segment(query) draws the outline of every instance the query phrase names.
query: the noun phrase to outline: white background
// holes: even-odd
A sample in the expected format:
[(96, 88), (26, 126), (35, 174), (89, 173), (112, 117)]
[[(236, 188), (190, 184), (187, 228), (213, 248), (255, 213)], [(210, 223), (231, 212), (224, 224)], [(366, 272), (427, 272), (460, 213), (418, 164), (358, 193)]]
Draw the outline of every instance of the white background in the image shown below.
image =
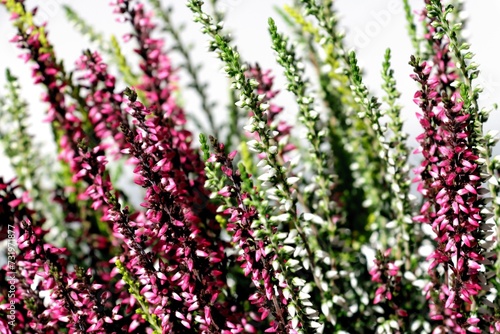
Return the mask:
[[(340, 15), (340, 21), (347, 34), (346, 43), (356, 49), (360, 63), (366, 74), (366, 83), (374, 93), (380, 92), (380, 72), (385, 48), (391, 47), (393, 55), (393, 63), (399, 88), (403, 93), (404, 116), (407, 120), (406, 129), (411, 135), (411, 146), (415, 146), (414, 137), (421, 131), (414, 115), (417, 109), (411, 100), (417, 85), (408, 77), (412, 70), (408, 64), (412, 49), (406, 30), (406, 23), (401, 0), (336, 0), (336, 6)], [(284, 83), (281, 70), (275, 63), (267, 30), (267, 20), (270, 15), (277, 20), (281, 31), (285, 26), (272, 7), (292, 2), (284, 0), (219, 0), (227, 9), (227, 27), (232, 31), (243, 59), (252, 63), (259, 62), (263, 68), (275, 68), (276, 84)], [(49, 38), (55, 46), (56, 54), (64, 60), (67, 68), (72, 68), (75, 60), (89, 45), (67, 22), (60, 4), (68, 3), (99, 31), (120, 36), (127, 31), (128, 25), (114, 21), (115, 17), (107, 1), (90, 0), (80, 1), (66, 1), (54, 0), (34, 1), (26, 0), (27, 5), (39, 5), (41, 14), (48, 19)], [(469, 19), (467, 33), (482, 73), (478, 81), (485, 89), (480, 106), (487, 107), (498, 101), (500, 85), (499, 51), (500, 5), (498, 0), (468, 0), (466, 4)], [(3, 6), (0, 10), (0, 80), (1, 92), (5, 82), (4, 76), (5, 68), (9, 67), (15, 75), (19, 76), (24, 89), (24, 96), (30, 101), (32, 132), (42, 142), (51, 142), (47, 124), (41, 124), (46, 108), (39, 101), (42, 88), (33, 86), (30, 76), (30, 66), (16, 58), (21, 53), (9, 40), (16, 33)], [(192, 22), (191, 13), (185, 6), (183, 1), (163, 1), (174, 7), (175, 19), (177, 23), (185, 22), (189, 28), (182, 35), (185, 41), (194, 44), (193, 59), (203, 65), (202, 78), (211, 85), (210, 92), (211, 100), (219, 102), (219, 118), (224, 116), (224, 106), (227, 100), (226, 80), (220, 69), (221, 64), (206, 51), (207, 39), (199, 30), (199, 25)], [(289, 113), (295, 110), (291, 94), (282, 92), (279, 101), (287, 106)], [(198, 101), (185, 92), (186, 110), (190, 113), (196, 112)], [(0, 175), (11, 176), (7, 161), (0, 152)], [(500, 128), (498, 112), (494, 112), (486, 128)], [(54, 148), (50, 145), (45, 145), (43, 154), (53, 154)], [(413, 9), (420, 9), (424, 1), (411, 1)], [(186, 79), (181, 72), (181, 81)], [(128, 44), (125, 49), (132, 47)]]

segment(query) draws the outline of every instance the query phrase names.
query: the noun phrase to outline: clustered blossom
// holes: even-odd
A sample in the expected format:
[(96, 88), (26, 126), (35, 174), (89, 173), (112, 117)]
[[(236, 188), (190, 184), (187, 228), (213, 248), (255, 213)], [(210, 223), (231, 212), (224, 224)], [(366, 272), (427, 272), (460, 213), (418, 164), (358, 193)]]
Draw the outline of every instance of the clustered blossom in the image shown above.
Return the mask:
[[(83, 168), (79, 156), (79, 145), (86, 145), (92, 147), (100, 145), (107, 135), (102, 128), (110, 129), (116, 143), (120, 149), (124, 149), (123, 135), (118, 132), (120, 123), (126, 121), (124, 111), (119, 110), (119, 102), (121, 97), (111, 92), (114, 79), (105, 73), (105, 68), (97, 55), (84, 56), (79, 63), (79, 69), (84, 70), (87, 66), (90, 73), (84, 73), (84, 78), (88, 81), (93, 94), (89, 94), (93, 99), (81, 97), (82, 87), (71, 81), (72, 76), (67, 74), (62, 62), (58, 61), (51, 45), (44, 25), (38, 26), (33, 23), (29, 25), (25, 23), (33, 19), (34, 12), (27, 11), (21, 2), (18, 6), (8, 7), (13, 14), (11, 18), (17, 21), (18, 33), (13, 40), (20, 48), (28, 51), (21, 58), (32, 63), (32, 75), (36, 84), (42, 85), (46, 90), (41, 99), (49, 106), (46, 120), (51, 122), (54, 135), (59, 147), (59, 159), (68, 166), (74, 182), (66, 183), (64, 189), (57, 185), (54, 195), (54, 201), (59, 203), (63, 209), (64, 219), (67, 223), (79, 222), (83, 233), (77, 240), (85, 239), (88, 244), (92, 246), (87, 255), (87, 260), (91, 261), (104, 277), (109, 277), (110, 270), (106, 257), (110, 243), (105, 236), (101, 235), (102, 229), (97, 227), (102, 224), (98, 221), (89, 219), (89, 215), (82, 209), (87, 198), (83, 194), (85, 185), (89, 180), (78, 175)], [(104, 82), (105, 90), (100, 93), (97, 86), (100, 79)], [(115, 115), (106, 116), (110, 108)], [(71, 199), (75, 192), (78, 199)]]
[[(285, 120), (278, 119), (279, 115), (283, 112), (284, 108), (279, 106), (272, 101), (278, 94), (280, 90), (273, 89), (274, 78), (271, 74), (271, 70), (262, 70), (257, 64), (256, 66), (252, 66), (247, 70), (246, 75), (249, 79), (253, 79), (257, 81), (256, 93), (262, 98), (258, 104), (259, 108), (263, 108), (260, 106), (267, 106), (267, 123), (273, 130), (277, 131), (277, 135), (274, 137), (275, 141), (279, 143), (279, 155), (285, 162), (289, 159), (286, 154), (296, 149), (295, 145), (289, 142), (289, 138), (291, 134), (292, 126), (288, 124)], [(257, 132), (254, 132), (255, 139), (258, 140), (259, 136)], [(253, 112), (249, 112), (249, 117), (253, 117)]]
[[(20, 205), (24, 202), (29, 200), (27, 192), (24, 192), (20, 198), (15, 194), (20, 190), (18, 185), (15, 184), (15, 180), (6, 181), (0, 176), (0, 240), (4, 241), (12, 231), (19, 219), (16, 214), (22, 213), (24, 215), (28, 213), (26, 207)], [(22, 303), (23, 297), (33, 297), (28, 294), (31, 290), (24, 280), (19, 280), (19, 275), (11, 276), (10, 274), (7, 281), (7, 275), (12, 273), (12, 269), (18, 268), (9, 268), (9, 262), (0, 269), (0, 279), (4, 282), (12, 284), (13, 278), (17, 283), (16, 288), (22, 284), (22, 288), (16, 289), (15, 294), (12, 298), (8, 298), (7, 284), (0, 285), (1, 294), (0, 301), (0, 313), (5, 312), (5, 316), (9, 312), (10, 302), (14, 303), (16, 310), (15, 319), (16, 323), (15, 330), (31, 327), (35, 327), (39, 326), (36, 319), (29, 319), (29, 315), (26, 309), (19, 307)], [(13, 319), (7, 320), (7, 317), (0, 317), (0, 331), (10, 334), (8, 322)], [(39, 297), (31, 299), (33, 306), (43, 305), (43, 301)], [(16, 263), (9, 258), (10, 263)], [(33, 314), (39, 314), (34, 311)], [(19, 234), (17, 232), (16, 239)]]
[[(134, 38), (139, 46), (134, 50), (141, 58), (140, 67), (143, 73), (140, 84), (136, 88), (145, 93), (146, 99), (145, 103), (156, 117), (157, 126), (165, 128), (168, 133), (165, 137), (178, 159), (178, 166), (185, 175), (191, 175), (185, 188), (192, 198), (203, 200), (207, 193), (203, 186), (205, 181), (203, 164), (198, 153), (191, 148), (192, 134), (185, 127), (186, 120), (184, 110), (175, 102), (176, 81), (169, 57), (164, 52), (164, 40), (152, 37), (153, 32), (157, 26), (152, 22), (152, 13), (146, 13), (143, 4), (137, 1), (119, 0), (113, 4), (116, 13), (120, 14), (119, 19), (129, 22), (132, 26), (133, 33), (126, 35), (127, 39)], [(194, 201), (194, 206), (206, 208), (204, 204)], [(173, 157), (165, 157), (164, 164)], [(188, 204), (191, 200), (183, 203)], [(183, 188), (185, 186), (177, 185)]]
[(101, 141), (108, 139), (112, 139), (112, 143), (116, 146), (115, 150), (119, 150), (115, 154), (119, 155), (119, 151), (125, 149), (127, 146), (123, 133), (119, 130), (122, 123), (128, 123), (127, 115), (122, 108), (123, 94), (116, 91), (116, 80), (114, 76), (108, 73), (107, 66), (98, 52), (94, 52), (86, 51), (77, 62), (77, 69), (82, 72), (81, 85), (88, 89), (89, 93), (85, 95), (85, 102), (88, 109), (88, 117), (94, 128), (95, 134)]
[[(112, 223), (115, 237), (123, 241), (125, 252), (119, 257), (121, 261), (140, 284), (141, 292), (149, 306), (149, 310), (160, 319), (162, 331), (170, 333), (182, 332), (199, 326), (200, 330), (212, 332), (220, 325), (212, 317), (220, 318), (222, 312), (227, 328), (233, 328), (226, 333), (237, 333), (243, 330), (236, 322), (236, 318), (227, 314), (228, 306), (217, 303), (221, 287), (226, 284), (220, 280), (223, 271), (215, 270), (224, 255), (210, 250), (211, 245), (202, 239), (196, 225), (199, 222), (186, 220), (180, 208), (172, 201), (175, 191), (169, 193), (161, 183), (152, 185), (147, 192), (146, 200), (152, 201), (152, 196), (159, 196), (165, 200), (164, 207), (154, 208), (150, 206), (153, 202), (144, 202), (143, 206), (148, 208), (146, 214), (129, 212), (128, 208), (121, 208), (116, 197), (112, 195), (113, 189), (105, 170), (106, 160), (103, 155), (103, 150), (97, 147), (90, 151), (82, 153), (82, 163), (85, 172), (81, 173), (91, 178), (94, 182), (87, 190), (86, 194), (94, 200), (94, 208), (105, 208), (105, 215), (104, 219)], [(136, 170), (143, 168), (147, 154), (138, 155), (137, 150), (141, 144), (136, 137), (129, 150), (131, 154), (137, 155), (138, 164)], [(136, 331), (139, 324), (145, 322), (137, 316), (128, 328), (129, 332)], [(132, 295), (122, 302), (132, 306), (137, 304), (136, 298)], [(121, 279), (116, 285), (117, 290), (121, 290), (126, 283)], [(131, 129), (124, 126), (126, 136), (129, 141)], [(142, 172), (158, 173), (148, 169)], [(207, 276), (206, 271), (210, 271), (211, 277)], [(156, 199), (154, 203), (162, 203)], [(115, 270), (112, 275), (117, 275)]]
[(401, 288), (401, 282), (400, 267), (392, 260), (390, 260), (391, 249), (387, 249), (384, 253), (380, 253), (374, 261), (374, 265), (369, 271), (372, 281), (380, 284), (375, 292), (375, 296), (373, 302), (374, 304), (378, 304), (384, 301), (387, 301), (391, 307), (395, 310), (396, 314), (401, 317), (406, 317), (408, 316), (407, 312), (403, 309), (399, 303), (394, 301), (394, 295), (399, 295)]
[(431, 262), (428, 272), (435, 274), (433, 270), (440, 265), (444, 267), (446, 279), (441, 281), (435, 277), (434, 288), (439, 290), (439, 301), (434, 301), (431, 310), (431, 318), (438, 321), (442, 320), (447, 327), (453, 329), (455, 333), (480, 332), (474, 317), (469, 317), (468, 309), (485, 284), (484, 277), (481, 271), (481, 265), (485, 259), (478, 241), (482, 239), (481, 225), (484, 220), (481, 215), (482, 203), (480, 195), (482, 191), (481, 167), (477, 162), (479, 158), (471, 143), (471, 126), (468, 121), (471, 116), (464, 110), (461, 95), (450, 86), (456, 78), (453, 63), (449, 60), (446, 42), (440, 41), (444, 44), (437, 55), (435, 66), (426, 62), (419, 64), (414, 58), (411, 63), (414, 69), (413, 79), (419, 83), (421, 88), (415, 95), (415, 102), (422, 110), (417, 115), (425, 132), (417, 138), (422, 147), (423, 162), (417, 170), (420, 191), (426, 200), (421, 209), (421, 215), (414, 217), (416, 221), (430, 224), (436, 236), (437, 245), (435, 250), (428, 258)]
[(152, 12), (146, 13), (143, 4), (137, 1), (123, 0), (118, 0), (113, 4), (116, 13), (120, 14), (118, 20), (128, 21), (132, 26), (133, 32), (125, 36), (126, 41), (132, 38), (137, 42), (138, 46), (134, 51), (140, 56), (141, 60), (140, 67), (143, 73), (140, 83), (137, 88), (145, 93), (149, 105), (155, 108), (156, 112), (164, 114), (166, 118), (171, 118), (174, 125), (181, 125), (186, 122), (184, 112), (174, 101), (175, 83), (175, 78), (170, 60), (163, 50), (164, 46), (164, 40), (152, 36), (153, 31), (156, 29), (156, 25), (152, 22)]
[[(70, 329), (70, 333), (85, 333), (89, 332), (104, 333), (116, 332), (120, 328), (113, 325), (113, 320), (118, 320), (123, 317), (117, 314), (118, 307), (111, 312), (106, 313), (102, 306), (110, 296), (109, 292), (103, 291), (102, 285), (92, 282), (92, 270), (88, 269), (85, 273), (80, 270), (69, 271), (67, 259), (69, 254), (66, 249), (56, 247), (44, 241), (44, 236), (48, 232), (41, 227), (41, 222), (34, 221), (33, 216), (34, 212), (27, 208), (29, 200), (25, 192), (21, 197), (17, 197), (14, 193), (16, 187), (10, 182), (5, 184), (0, 178), (0, 204), (7, 203), (9, 208), (3, 207), (1, 214), (4, 219), (14, 225), (18, 243), (19, 253), (15, 261), (17, 285), (15, 302), (19, 305), (16, 309), (16, 329), (25, 332), (32, 331), (48, 333), (59, 333), (62, 328)], [(46, 293), (50, 299), (50, 303), (46, 305), (40, 297), (42, 292)]]
[[(104, 155), (104, 147), (97, 146), (90, 150), (80, 149), (78, 158), (82, 166), (82, 170), (77, 175), (77, 179), (87, 178), (90, 181), (84, 195), (93, 200), (92, 208), (103, 212), (103, 220), (112, 224), (113, 234), (116, 239), (123, 241), (126, 253), (122, 257), (123, 261), (125, 257), (131, 266), (136, 266), (138, 271), (140, 267), (145, 272), (141, 275), (147, 276), (148, 281), (152, 279), (155, 283), (157, 278), (151, 278), (152, 274), (163, 278), (163, 274), (155, 269), (151, 259), (146, 252), (147, 247), (141, 233), (135, 224), (135, 220), (144, 221), (143, 215), (139, 212), (130, 214), (128, 207), (122, 209), (119, 203), (119, 198), (111, 183), (109, 176), (106, 172), (106, 167), (107, 161)], [(125, 282), (121, 280), (117, 282), (115, 287), (117, 291), (122, 291), (119, 297), (122, 301), (123, 306), (128, 304), (126, 314), (136, 310), (138, 303), (136, 297), (132, 294), (128, 294), (126, 288), (124, 290)], [(145, 321), (141, 318), (139, 314), (134, 312), (131, 318), (131, 321), (126, 331), (131, 332), (144, 329), (138, 326), (144, 325)], [(118, 274), (116, 268), (108, 275), (107, 280), (110, 281)], [(114, 258), (108, 261), (114, 265), (116, 259)]]
[[(134, 172), (137, 176), (136, 183), (146, 188), (146, 197), (141, 206), (147, 209), (143, 219), (138, 219), (131, 224), (140, 234), (136, 235), (147, 244), (158, 257), (159, 265), (159, 281), (151, 280), (150, 273), (132, 256), (126, 264), (128, 269), (137, 276), (144, 288), (145, 296), (150, 305), (155, 305), (164, 330), (176, 332), (197, 327), (204, 331), (212, 332), (227, 327), (226, 333), (235, 333), (243, 331), (242, 317), (238, 317), (237, 309), (218, 299), (226, 285), (223, 263), (225, 258), (222, 243), (212, 236), (217, 232), (210, 204), (203, 208), (204, 193), (199, 193), (195, 196), (189, 194), (190, 180), (180, 167), (182, 158), (174, 148), (179, 146), (184, 137), (178, 133), (174, 138), (171, 129), (161, 125), (161, 118), (155, 115), (134, 97), (131, 92), (129, 105), (135, 127), (134, 131), (126, 125), (121, 126), (127, 140), (131, 145), (129, 150), (138, 162)], [(168, 304), (169, 308), (159, 307)], [(179, 140), (179, 145), (174, 144)]]
[[(222, 171), (231, 183), (218, 191), (220, 196), (234, 200), (235, 204), (222, 212), (229, 216), (227, 228), (232, 237), (232, 241), (239, 251), (238, 260), (245, 276), (250, 276), (257, 291), (249, 296), (249, 301), (258, 307), (259, 316), (253, 320), (264, 321), (272, 315), (274, 319), (270, 321), (270, 326), (265, 332), (272, 332), (285, 333), (291, 330), (291, 325), (287, 320), (288, 315), (287, 300), (282, 293), (287, 286), (285, 281), (280, 282), (276, 275), (278, 271), (270, 264), (277, 260), (277, 253), (265, 251), (271, 242), (268, 237), (256, 238), (255, 231), (259, 229), (256, 225), (259, 219), (256, 208), (244, 203), (251, 195), (243, 191), (242, 186), (241, 172), (233, 167), (233, 161), (236, 151), (226, 155), (224, 145), (212, 138), (212, 144), (216, 152), (206, 162), (211, 163), (220, 163)], [(256, 331), (251, 328), (245, 328), (247, 332), (252, 333)]]
[[(42, 95), (42, 100), (49, 105), (46, 120), (52, 123), (60, 147), (59, 158), (69, 165), (71, 171), (75, 174), (82, 168), (78, 163), (78, 145), (84, 142), (94, 146), (99, 144), (106, 136), (103, 128), (110, 130), (119, 146), (124, 136), (117, 131), (120, 123), (126, 121), (124, 113), (120, 112), (119, 105), (121, 97), (113, 92), (115, 79), (106, 72), (106, 68), (98, 54), (83, 55), (77, 65), (79, 69), (89, 71), (83, 75), (89, 82), (93, 93), (84, 98), (77, 97), (75, 102), (68, 101), (66, 92), (75, 91), (75, 86), (70, 80), (61, 62), (58, 62), (48, 38), (44, 23), (42, 26), (21, 24), (23, 19), (32, 18), (37, 9), (32, 12), (24, 10), (24, 4), (21, 4), (22, 18), (18, 12), (13, 11), (11, 18), (18, 21), (18, 33), (12, 40), (20, 48), (28, 51), (20, 57), (27, 62), (32, 61), (32, 74), (35, 84), (41, 84), (46, 88), (46, 92)], [(104, 83), (105, 89), (98, 90), (96, 86), (100, 80)]]
[[(44, 86), (46, 90), (42, 97), (42, 101), (46, 102), (49, 106), (46, 120), (55, 124), (56, 129), (63, 131), (59, 139), (61, 148), (60, 157), (69, 164), (73, 171), (79, 168), (73, 165), (73, 159), (76, 155), (77, 149), (77, 144), (88, 137), (82, 128), (82, 121), (75, 115), (76, 105), (68, 103), (64, 93), (67, 88), (66, 76), (62, 64), (57, 62), (51, 46), (47, 41), (47, 34), (44, 28), (46, 26), (39, 27), (35, 25), (27, 26), (19, 23), (17, 35), (11, 41), (17, 44), (18, 48), (28, 50), (20, 57), (27, 62), (32, 60), (32, 74), (35, 84), (40, 84)], [(13, 12), (10, 19), (21, 21), (19, 13)], [(27, 17), (31, 17), (31, 13), (24, 10), (23, 4), (23, 14)]]

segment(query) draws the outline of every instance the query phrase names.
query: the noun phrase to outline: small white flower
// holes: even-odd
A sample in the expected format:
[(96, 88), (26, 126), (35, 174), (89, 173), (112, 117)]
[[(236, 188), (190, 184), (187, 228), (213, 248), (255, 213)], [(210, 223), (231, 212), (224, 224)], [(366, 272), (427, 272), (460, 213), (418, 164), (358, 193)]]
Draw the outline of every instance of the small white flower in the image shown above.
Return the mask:
[(265, 182), (271, 179), (272, 177), (273, 176), (269, 173), (265, 173), (261, 175), (258, 178), (258, 180)]
[(315, 214), (309, 213), (305, 213), (304, 212), (303, 217), (305, 221), (310, 221), (318, 225), (322, 225), (325, 223), (323, 219), (319, 216)]
[(254, 125), (253, 124), (250, 124), (246, 125), (242, 128), (245, 130), (251, 133), (255, 132), (255, 130), (256, 130)]
[(257, 146), (258, 148), (259, 143), (255, 140), (251, 140), (247, 142), (247, 146), (252, 150), (252, 149), (255, 150)]
[(292, 280), (292, 284), (295, 286), (301, 287), (299, 286), (304, 286), (306, 282), (305, 280), (297, 277), (294, 277)]
[(308, 308), (305, 308), (305, 313), (308, 315), (312, 315), (317, 313), (317, 311), (310, 307), (306, 307)]
[(333, 302), (338, 305), (342, 305), (341, 306), (346, 304), (346, 300), (343, 297), (336, 295), (334, 296), (333, 297)]
[(249, 84), (253, 87), (257, 87), (259, 86), (259, 82), (257, 80), (253, 79), (252, 78), (249, 82)]
[(261, 168), (265, 168), (270, 165), (267, 165), (267, 160), (263, 160), (265, 159), (261, 160), (257, 163), (257, 167)]
[(279, 268), (279, 262), (275, 260), (275, 261), (272, 262), (272, 266), (275, 271), (277, 271)]
[(289, 304), (288, 306), (288, 310), (291, 317), (294, 317), (296, 313), (296, 308), (293, 304)]
[(311, 297), (309, 294), (302, 291), (300, 292), (299, 293), (299, 299), (303, 300), (308, 299)]
[[(287, 288), (286, 287), (283, 291), (283, 295), (285, 298), (285, 299), (289, 300), (291, 297), (291, 293), (289, 289)], [(290, 305), (292, 305), (291, 303)]]
[(269, 109), (270, 105), (265, 103), (263, 103), (259, 106), (260, 110), (265, 111)]
[(280, 215), (271, 217), (270, 220), (273, 222), (286, 222), (290, 219), (290, 215), (287, 213), (285, 213)]

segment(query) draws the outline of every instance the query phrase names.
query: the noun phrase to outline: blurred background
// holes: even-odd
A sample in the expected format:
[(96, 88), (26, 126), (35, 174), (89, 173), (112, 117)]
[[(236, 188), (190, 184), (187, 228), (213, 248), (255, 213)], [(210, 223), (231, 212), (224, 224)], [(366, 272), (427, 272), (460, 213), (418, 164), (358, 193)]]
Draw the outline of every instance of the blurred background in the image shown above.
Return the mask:
[[(408, 62), (413, 50), (407, 35), (402, 0), (335, 0), (341, 26), (345, 30), (347, 47), (356, 49), (360, 65), (366, 73), (366, 82), (372, 92), (376, 94), (380, 92), (381, 79), (380, 74), (383, 57), (386, 48), (392, 48), (393, 64), (399, 89), (402, 93), (401, 102), (405, 107), (406, 130), (411, 136), (410, 146), (416, 147), (415, 137), (422, 131), (415, 117), (416, 108), (411, 99), (417, 86), (409, 76), (411, 69)], [(39, 6), (39, 22), (47, 21), (50, 40), (54, 46), (57, 56), (63, 59), (67, 68), (71, 69), (84, 49), (93, 48), (72, 26), (67, 20), (61, 5), (68, 4), (99, 32), (120, 37), (128, 31), (128, 25), (116, 22), (108, 1), (90, 0), (80, 1), (46, 0), (26, 0), (27, 6)], [(276, 19), (280, 30), (285, 30), (286, 24), (282, 21), (274, 8), (292, 2), (284, 0), (219, 0), (228, 15), (225, 25), (232, 33), (244, 60), (251, 63), (259, 63), (262, 68), (271, 68), (276, 78), (276, 87), (282, 86), (285, 81), (281, 69), (274, 60), (274, 54), (270, 47), (270, 38), (267, 32), (267, 19), (271, 16)], [(471, 50), (476, 54), (475, 61), (480, 64), (481, 76), (476, 82), (485, 87), (479, 105), (488, 108), (499, 101), (500, 79), (499, 55), (500, 5), (498, 0), (475, 1), (469, 0), (464, 2), (468, 19), (466, 33), (472, 46)], [(44, 154), (55, 154), (48, 124), (42, 124), (46, 108), (40, 101), (41, 87), (33, 85), (30, 75), (30, 64), (26, 64), (18, 58), (21, 51), (9, 41), (16, 33), (4, 8), (0, 7), (0, 94), (5, 84), (5, 70), (8, 66), (14, 74), (20, 78), (24, 96), (30, 103), (32, 133), (41, 141), (48, 144), (43, 146)], [(186, 28), (182, 36), (184, 41), (193, 45), (193, 60), (203, 65), (201, 75), (204, 81), (209, 83), (211, 100), (218, 102), (217, 119), (225, 118), (228, 98), (226, 78), (220, 70), (222, 64), (207, 51), (207, 38), (201, 33), (199, 25), (192, 22), (192, 15), (184, 1), (165, 0), (163, 4), (174, 8), (174, 18), (177, 25), (185, 24)], [(200, 102), (188, 92), (182, 92), (186, 112), (196, 115)], [(291, 94), (285, 91), (279, 95), (279, 103), (285, 105), (287, 112), (295, 112), (296, 108)], [(0, 148), (0, 175), (9, 178), (12, 173)], [(486, 128), (500, 128), (498, 112), (494, 111)], [(415, 10), (421, 10), (423, 0), (415, 0), (410, 3)], [(131, 51), (133, 44), (123, 44), (124, 51), (134, 57)], [(187, 82), (187, 75), (179, 71), (181, 83)], [(179, 57), (172, 55), (174, 66)], [(414, 165), (419, 157), (413, 157)]]

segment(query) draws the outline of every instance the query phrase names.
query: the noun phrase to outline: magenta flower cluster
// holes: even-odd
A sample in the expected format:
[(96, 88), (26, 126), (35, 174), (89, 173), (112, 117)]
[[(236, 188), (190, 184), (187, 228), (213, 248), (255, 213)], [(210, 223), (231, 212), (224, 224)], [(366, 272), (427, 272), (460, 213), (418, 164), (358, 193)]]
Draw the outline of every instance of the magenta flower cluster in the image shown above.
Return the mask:
[[(450, 57), (449, 42), (446, 38), (435, 38), (436, 28), (430, 24), (428, 38), (436, 52), (433, 61), (420, 63), (413, 58), (411, 63), (415, 73), (411, 76), (422, 87), (415, 93), (414, 100), (421, 110), (417, 116), (424, 130), (417, 138), (421, 146), (421, 153), (424, 158), (420, 166), (416, 169), (419, 192), (423, 194), (425, 201), (420, 210), (420, 215), (414, 217), (415, 221), (430, 224), (436, 236), (437, 247), (428, 258), (430, 261), (429, 272), (433, 279), (431, 283), (439, 292), (437, 297), (430, 296), (433, 288), (427, 286), (427, 298), (432, 299), (431, 319), (442, 321), (445, 326), (457, 333), (475, 332), (482, 333), (475, 325), (480, 321), (475, 317), (467, 318), (467, 312), (476, 296), (483, 290), (488, 289), (484, 274), (485, 250), (479, 243), (485, 237), (484, 216), (481, 211), (484, 206), (482, 168), (474, 140), (474, 124), (471, 116), (467, 111), (462, 97), (454, 84), (458, 78), (457, 69)], [(445, 273), (444, 279), (438, 277), (437, 268), (442, 267)]]

